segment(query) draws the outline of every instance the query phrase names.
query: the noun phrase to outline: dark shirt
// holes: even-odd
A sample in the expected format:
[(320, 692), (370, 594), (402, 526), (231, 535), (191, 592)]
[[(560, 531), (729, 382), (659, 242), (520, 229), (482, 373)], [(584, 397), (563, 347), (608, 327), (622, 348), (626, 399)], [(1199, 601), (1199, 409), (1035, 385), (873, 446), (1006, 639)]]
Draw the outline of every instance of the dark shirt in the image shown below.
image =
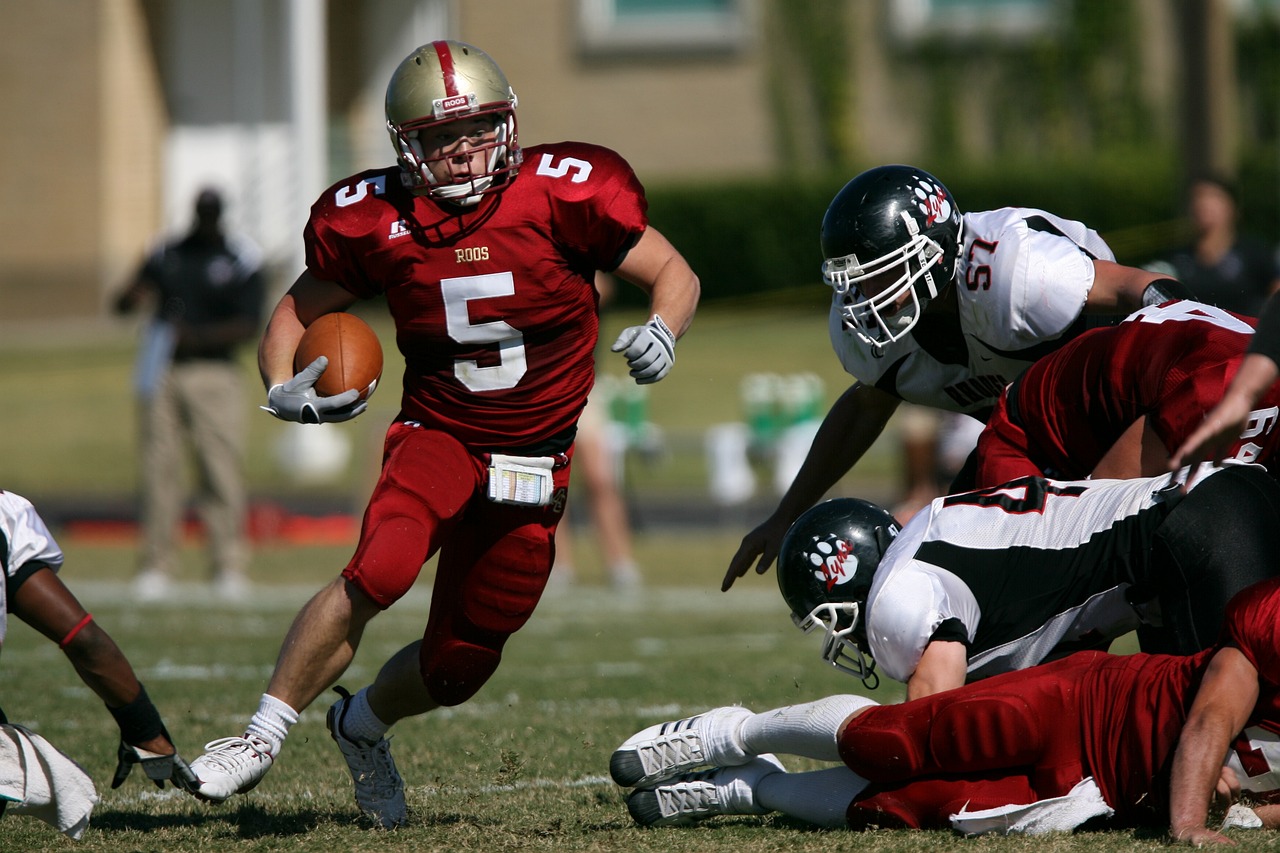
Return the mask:
[(1213, 267), (1200, 264), (1192, 248), (1181, 249), (1166, 259), (1174, 268), (1176, 278), (1187, 286), (1198, 301), (1252, 317), (1258, 316), (1274, 282), (1280, 279), (1280, 262), (1275, 251), (1260, 240), (1245, 236), (1239, 238), (1229, 251)]

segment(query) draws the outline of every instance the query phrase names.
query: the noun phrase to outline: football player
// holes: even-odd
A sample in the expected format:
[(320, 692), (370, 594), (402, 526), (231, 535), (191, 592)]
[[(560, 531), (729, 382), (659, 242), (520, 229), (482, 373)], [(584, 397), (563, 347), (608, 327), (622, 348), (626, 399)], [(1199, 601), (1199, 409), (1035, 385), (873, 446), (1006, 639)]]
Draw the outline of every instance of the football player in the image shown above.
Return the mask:
[[(1087, 652), (901, 704), (880, 705), (861, 696), (840, 695), (756, 714), (740, 706), (718, 708), (693, 717), (649, 727), (626, 740), (611, 757), (611, 774), (619, 785), (637, 787), (626, 798), (632, 816), (643, 825), (676, 825), (719, 814), (762, 814), (777, 810), (820, 826), (948, 828), (968, 833), (1068, 831), (1091, 819), (1108, 819), (1114, 825), (1164, 827), (1181, 844), (1231, 843), (1223, 833), (1206, 825), (1214, 798), (1231, 799), (1243, 791), (1259, 806), (1231, 812), (1231, 825), (1280, 828), (1280, 651), (1280, 579), (1271, 579), (1244, 589), (1230, 601), (1219, 644), (1193, 656), (1127, 655)], [(844, 765), (802, 773), (787, 773), (775, 754), (792, 754)]]
[(726, 590), (754, 564), (760, 574), (773, 564), (783, 535), (798, 516), (822, 497), (866, 453), (902, 400), (985, 419), (1006, 385), (1040, 356), (1064, 343), (1086, 327), (1088, 314), (1123, 314), (1188, 293), (1180, 283), (1137, 268), (1119, 265), (1101, 237), (1082, 224), (1035, 209), (1017, 208), (962, 214), (953, 196), (936, 177), (908, 165), (876, 167), (855, 177), (834, 197), (822, 221), (823, 279), (834, 290), (828, 330), (843, 367), (857, 381), (831, 406), (795, 479), (771, 515), (744, 538), (725, 575), (721, 588)]
[(347, 310), (360, 299), (385, 298), (405, 362), (401, 409), (386, 434), (383, 463), (351, 562), (300, 611), (286, 637), (275, 670), (244, 735), (211, 742), (192, 766), (201, 781), (199, 795), (216, 802), (254, 787), (271, 767), (297, 715), (338, 679), (352, 661), (366, 623), (409, 591), (427, 559), (439, 555), (424, 635), (389, 658), (373, 684), (332, 704), (327, 725), (348, 763), (361, 811), (381, 827), (399, 826), (407, 819), (403, 784), (384, 734), (399, 719), (467, 702), (496, 671), (507, 639), (526, 623), (543, 593), (554, 559), (554, 533), (563, 513), (576, 425), (592, 385), (598, 325), (595, 273), (608, 271), (650, 294), (649, 321), (625, 329), (613, 344), (639, 384), (658, 382), (672, 369), (676, 341), (690, 325), (699, 295), (699, 280), (679, 253), (647, 220), (644, 190), (628, 164), (614, 150), (575, 141), (521, 149), (517, 142), (516, 96), (496, 61), (475, 46), (444, 39), (417, 48), (394, 71), (386, 92), (386, 118), (398, 164), (357, 174), (336, 184), (316, 201), (304, 233), (307, 268), (275, 308), (259, 349), (269, 412), (282, 419), (309, 423), (348, 420), (365, 410), (354, 390), (326, 398), (313, 393), (323, 358), (294, 375), (293, 352), (306, 327), (324, 313)]
[[(58, 645), (81, 679), (103, 702), (119, 728), (118, 761), (111, 788), (121, 786), (136, 764), (141, 766), (146, 776), (162, 789), (166, 780), (187, 791), (194, 787), (195, 777), (178, 752), (159, 714), (122, 650), (57, 576), (65, 557), (42, 518), (28, 499), (0, 489), (0, 565), (4, 567), (5, 595), (0, 597), (5, 613), (16, 617)], [(6, 620), (0, 617), (0, 642), (4, 640)]]
[(1205, 470), (1182, 490), (1182, 472), (1145, 479), (1062, 481), (1027, 476), (998, 486), (936, 499), (898, 531), (891, 515), (857, 498), (834, 499), (806, 511), (784, 538), (777, 582), (798, 627), (823, 631), (823, 658), (874, 687), (877, 669), (905, 684), (909, 700), (997, 674), (1021, 669), (1083, 649), (1106, 649), (1114, 639), (1148, 624), (1163, 628), (1142, 638), (1145, 649), (1190, 654), (1217, 640), (1225, 605), (1238, 590), (1277, 574), (1273, 556), (1280, 551), (1280, 485), (1259, 466), (1232, 465)]
[[(1239, 368), (1254, 334), (1254, 320), (1195, 302), (1177, 301), (1142, 309), (1117, 326), (1089, 331), (1035, 363), (1005, 390), (979, 438), (977, 448), (977, 485), (989, 486), (1030, 474), (1062, 479), (1150, 475), (1165, 471), (1168, 457), (1201, 423)], [(1243, 426), (1221, 456), (1271, 466), (1280, 441), (1280, 430), (1275, 429), (1280, 412), (1280, 389), (1271, 389), (1254, 403)], [(1116, 445), (1134, 425), (1141, 440)]]

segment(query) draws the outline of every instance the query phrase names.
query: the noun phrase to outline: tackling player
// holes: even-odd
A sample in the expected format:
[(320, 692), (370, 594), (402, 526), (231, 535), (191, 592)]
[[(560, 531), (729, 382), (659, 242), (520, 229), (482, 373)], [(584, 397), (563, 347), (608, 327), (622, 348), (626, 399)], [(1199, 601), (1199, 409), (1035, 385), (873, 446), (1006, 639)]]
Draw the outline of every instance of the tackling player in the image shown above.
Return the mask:
[(1201, 473), (1184, 492), (1175, 473), (1147, 479), (1064, 481), (1027, 476), (998, 486), (935, 499), (898, 531), (891, 515), (870, 503), (852, 498), (830, 500), (805, 512), (784, 539), (778, 570), (778, 584), (799, 628), (824, 632), (823, 658), (874, 687), (877, 669), (906, 684), (908, 700), (1087, 649), (1105, 650), (1114, 639), (1146, 625), (1163, 628), (1142, 638), (1144, 650), (1190, 654), (1216, 641), (1226, 604), (1240, 589), (1278, 574), (1273, 556), (1280, 551), (1280, 485), (1259, 466), (1234, 465)]
[[(1254, 334), (1254, 320), (1199, 303), (1176, 301), (1140, 310), (1117, 326), (1089, 331), (1034, 364), (1005, 389), (977, 444), (977, 485), (988, 486), (1031, 474), (1071, 480), (1100, 474), (1099, 464), (1107, 465), (1103, 477), (1153, 475), (1165, 470), (1168, 457), (1201, 424), (1205, 413), (1218, 401), (1240, 366)], [(1280, 390), (1270, 388), (1253, 405), (1233, 441), (1221, 449), (1220, 457), (1270, 466), (1280, 442)], [(1136, 443), (1115, 445), (1141, 420), (1141, 451)]]
[(361, 299), (385, 297), (405, 360), (401, 411), (387, 431), (382, 472), (368, 504), (355, 554), (341, 574), (302, 608), (286, 637), (274, 673), (244, 736), (213, 741), (193, 764), (203, 798), (218, 802), (255, 786), (272, 765), (297, 715), (339, 678), (352, 660), (366, 623), (409, 591), (429, 557), (439, 556), (424, 636), (390, 657), (370, 687), (342, 697), (328, 710), (328, 727), (348, 762), (361, 811), (385, 828), (407, 820), (403, 783), (383, 735), (396, 720), (469, 701), (497, 669), (505, 642), (529, 619), (547, 583), (554, 559), (554, 535), (564, 509), (576, 423), (592, 386), (598, 325), (595, 271), (610, 271), (650, 295), (650, 320), (624, 330), (611, 349), (624, 355), (638, 384), (657, 382), (673, 367), (675, 341), (691, 324), (699, 293), (699, 281), (680, 254), (647, 221), (644, 190), (626, 162), (610, 149), (573, 141), (521, 149), (517, 144), (515, 95), (498, 65), (484, 51), (457, 41), (435, 41), (414, 51), (395, 69), (386, 92), (386, 119), (399, 164), (342, 180), (317, 200), (305, 230), (307, 268), (277, 306), (262, 341), (259, 360), (272, 414), (305, 423), (347, 420), (365, 410), (353, 391), (323, 399), (312, 391), (322, 360), (293, 375), (293, 351), (306, 326), (325, 313), (345, 310)]
[(770, 517), (745, 536), (723, 579), (724, 591), (754, 565), (761, 574), (774, 562), (783, 536), (795, 519), (824, 495), (866, 453), (902, 401), (970, 414), (984, 421), (1006, 385), (1037, 358), (1066, 342), (1085, 327), (1087, 314), (1123, 314), (1186, 293), (1182, 284), (1141, 269), (1119, 265), (1103, 240), (1086, 226), (1036, 209), (1010, 208), (962, 215), (949, 191), (932, 175), (910, 166), (879, 166), (852, 179), (833, 199), (822, 221), (823, 277), (834, 293), (829, 322), (831, 340), (845, 370), (857, 379), (829, 410), (796, 477)]

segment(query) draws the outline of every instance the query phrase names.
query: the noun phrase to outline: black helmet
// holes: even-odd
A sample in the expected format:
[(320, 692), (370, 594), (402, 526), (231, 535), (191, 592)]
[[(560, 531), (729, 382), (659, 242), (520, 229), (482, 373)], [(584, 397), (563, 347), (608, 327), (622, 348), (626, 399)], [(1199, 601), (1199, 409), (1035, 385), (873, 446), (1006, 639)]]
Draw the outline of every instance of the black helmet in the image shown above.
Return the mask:
[[(841, 313), (844, 326), (865, 343), (878, 348), (904, 337), (915, 325), (928, 300), (938, 295), (955, 276), (961, 245), (962, 217), (953, 197), (939, 180), (918, 168), (904, 165), (886, 165), (866, 171), (849, 181), (832, 200), (822, 221), (823, 279), (835, 290), (834, 304)], [(872, 278), (877, 279), (869, 296), (865, 285)], [(895, 277), (887, 271), (901, 269)]]
[(855, 498), (836, 498), (814, 506), (799, 517), (784, 536), (780, 549), (777, 574), (780, 591), (792, 612), (792, 621), (806, 633), (824, 626), (823, 658), (836, 667), (861, 678), (868, 687), (875, 687), (874, 661), (868, 654), (864, 622), (860, 617), (878, 565), (900, 528), (891, 514), (877, 505)]

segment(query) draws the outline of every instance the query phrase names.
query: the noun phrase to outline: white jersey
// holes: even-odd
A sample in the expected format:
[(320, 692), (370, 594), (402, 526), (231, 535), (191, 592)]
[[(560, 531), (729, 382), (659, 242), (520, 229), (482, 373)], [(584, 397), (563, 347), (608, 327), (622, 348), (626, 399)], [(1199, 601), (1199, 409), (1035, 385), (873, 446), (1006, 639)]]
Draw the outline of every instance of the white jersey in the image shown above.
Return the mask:
[[(1058, 481), (1027, 477), (998, 487), (939, 498), (913, 516), (885, 553), (869, 589), (865, 620), (870, 652), (882, 673), (902, 683), (912, 676), (930, 640), (953, 638), (938, 631), (942, 627), (969, 646), (968, 681), (1025, 668), (1075, 650), (1104, 646), (1143, 623), (1137, 608), (1154, 605), (1154, 590), (1139, 596), (1133, 586), (1146, 578), (1152, 537), (1170, 510), (1160, 491), (1171, 485), (1174, 473), (1157, 477), (1127, 480)], [(1223, 469), (1214, 469), (1195, 480), (1193, 489)]]
[(839, 311), (834, 306), (829, 318), (829, 331), (834, 348), (845, 370), (860, 381), (909, 402), (955, 412), (980, 414), (990, 410), (1004, 387), (1039, 357), (1055, 348), (1081, 315), (1094, 281), (1093, 259), (1114, 261), (1114, 255), (1099, 235), (1082, 224), (1032, 208), (1005, 208), (963, 215), (963, 242), (954, 287), (958, 304), (958, 314), (926, 312), (911, 333), (877, 351), (843, 328)]
[[(46, 566), (56, 572), (63, 565), (63, 554), (50, 532), (30, 501), (12, 492), (0, 491), (0, 559), (3, 563), (5, 581), (20, 578), (24, 571), (36, 566)], [(7, 624), (7, 611), (6, 584), (0, 585), (0, 644), (4, 640)]]

